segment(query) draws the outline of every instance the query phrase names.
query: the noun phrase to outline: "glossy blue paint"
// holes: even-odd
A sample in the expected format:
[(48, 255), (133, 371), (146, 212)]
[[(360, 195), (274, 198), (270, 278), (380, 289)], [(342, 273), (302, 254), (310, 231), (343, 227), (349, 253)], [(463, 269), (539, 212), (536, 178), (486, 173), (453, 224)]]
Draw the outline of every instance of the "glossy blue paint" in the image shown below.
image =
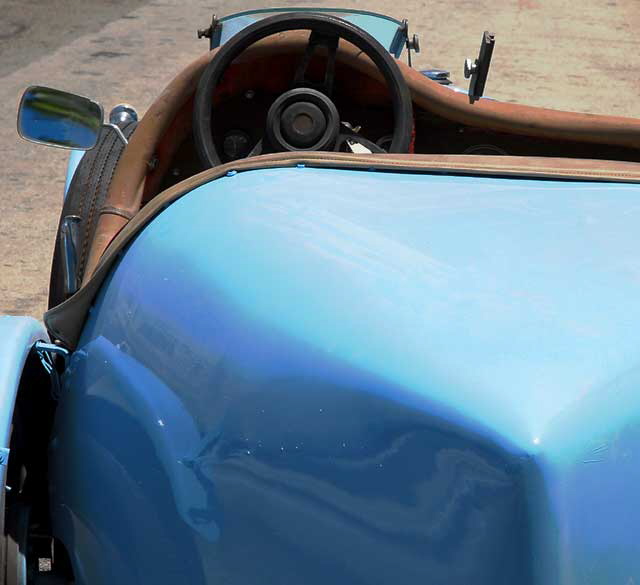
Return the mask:
[(243, 172), (205, 185), (171, 205), (134, 240), (99, 296), (68, 371), (52, 442), (52, 498), (55, 530), (75, 556), (78, 583), (220, 583), (488, 583), (626, 583), (640, 580), (639, 501), (640, 410), (637, 397), (640, 308), (639, 187), (635, 185), (461, 177), (298, 168)]
[[(42, 324), (30, 317), (23, 317), (0, 315), (0, 506), (5, 510), (5, 494), (8, 464), (11, 454), (9, 449), (10, 445), (13, 418), (16, 401), (26, 362), (33, 345), (40, 340), (49, 341), (48, 336)], [(4, 535), (5, 525), (4, 513), (0, 518), (0, 530)]]
[(64, 191), (64, 198), (66, 198), (67, 193), (76, 170), (86, 151), (76, 150), (70, 150), (69, 157), (67, 165), (66, 177)]

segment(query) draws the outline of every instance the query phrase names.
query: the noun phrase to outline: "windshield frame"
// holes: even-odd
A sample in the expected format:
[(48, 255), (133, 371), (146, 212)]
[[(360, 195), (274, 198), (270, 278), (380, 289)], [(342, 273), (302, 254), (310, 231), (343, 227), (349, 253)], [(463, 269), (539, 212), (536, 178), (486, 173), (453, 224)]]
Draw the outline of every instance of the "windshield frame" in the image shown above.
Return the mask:
[[(346, 14), (377, 18), (389, 22), (397, 27), (394, 35), (388, 47), (385, 47), (396, 59), (400, 57), (407, 43), (408, 37), (408, 24), (406, 20), (401, 20), (379, 13), (371, 11), (345, 8), (321, 7), (278, 7), (247, 10), (227, 15), (223, 17), (213, 19), (210, 31), (210, 49), (212, 50), (225, 43), (222, 40), (225, 23), (240, 18), (263, 14), (266, 16), (280, 13), (326, 13), (338, 15)], [(255, 23), (262, 19), (256, 18)]]

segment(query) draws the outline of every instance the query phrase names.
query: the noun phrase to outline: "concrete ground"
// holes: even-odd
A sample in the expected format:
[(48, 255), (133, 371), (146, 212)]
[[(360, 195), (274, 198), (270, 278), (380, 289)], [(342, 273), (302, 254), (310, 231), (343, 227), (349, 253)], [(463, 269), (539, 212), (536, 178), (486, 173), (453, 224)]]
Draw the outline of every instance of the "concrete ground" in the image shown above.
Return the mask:
[[(82, 0), (3, 0), (0, 24), (0, 258), (0, 314), (29, 314), (40, 318), (45, 308), (52, 248), (62, 200), (67, 152), (21, 142), (15, 131), (16, 110), (22, 90), (30, 84), (50, 85), (92, 97), (102, 102), (106, 110), (122, 100), (133, 104), (142, 112), (178, 70), (206, 49), (206, 42), (197, 40), (195, 30), (207, 25), (214, 10), (219, 15), (267, 4), (253, 0), (224, 0), (214, 4), (192, 0)], [(486, 93), (503, 100), (576, 111), (640, 117), (640, 53), (639, 49), (640, 11), (636, 0), (413, 0), (402, 3), (389, 0), (353, 0), (342, 5), (408, 18), (413, 31), (420, 33), (422, 50), (417, 63), (451, 69), (453, 81), (466, 86), (462, 73), (464, 57), (476, 56), (482, 33), (486, 28), (496, 33), (497, 42)], [(275, 5), (332, 5), (338, 3), (306, 0), (284, 0)]]

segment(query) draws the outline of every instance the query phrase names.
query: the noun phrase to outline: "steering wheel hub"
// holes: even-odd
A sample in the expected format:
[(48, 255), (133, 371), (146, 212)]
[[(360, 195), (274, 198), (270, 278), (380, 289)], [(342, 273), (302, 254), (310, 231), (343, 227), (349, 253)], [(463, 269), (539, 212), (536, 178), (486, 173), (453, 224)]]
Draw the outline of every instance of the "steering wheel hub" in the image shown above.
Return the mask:
[(315, 143), (319, 137), (323, 134), (327, 126), (326, 119), (321, 110), (311, 102), (299, 102), (287, 107), (282, 114), (281, 123), (281, 129), (283, 134), (290, 143), (297, 147), (305, 147)]
[(267, 136), (272, 147), (276, 150), (288, 151), (303, 150), (323, 150), (329, 148), (335, 141), (339, 131), (340, 120), (338, 112), (332, 101), (322, 93), (316, 90), (308, 88), (298, 88), (286, 92), (276, 99), (269, 110), (266, 128)]

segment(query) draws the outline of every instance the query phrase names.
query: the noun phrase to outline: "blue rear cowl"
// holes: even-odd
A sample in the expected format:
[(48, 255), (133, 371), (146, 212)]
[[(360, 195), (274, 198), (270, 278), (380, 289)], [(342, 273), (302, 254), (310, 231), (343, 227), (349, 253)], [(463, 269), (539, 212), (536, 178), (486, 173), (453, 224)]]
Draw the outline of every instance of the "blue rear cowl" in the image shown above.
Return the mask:
[(78, 583), (207, 583), (335, 585), (626, 583), (640, 580), (639, 499), (640, 395), (637, 391), (640, 336), (639, 186), (438, 176), (296, 168), (245, 172), (206, 184), (170, 206), (140, 234), (118, 264), (95, 305), (69, 369), (52, 443), (52, 496), (55, 529), (73, 553)]

